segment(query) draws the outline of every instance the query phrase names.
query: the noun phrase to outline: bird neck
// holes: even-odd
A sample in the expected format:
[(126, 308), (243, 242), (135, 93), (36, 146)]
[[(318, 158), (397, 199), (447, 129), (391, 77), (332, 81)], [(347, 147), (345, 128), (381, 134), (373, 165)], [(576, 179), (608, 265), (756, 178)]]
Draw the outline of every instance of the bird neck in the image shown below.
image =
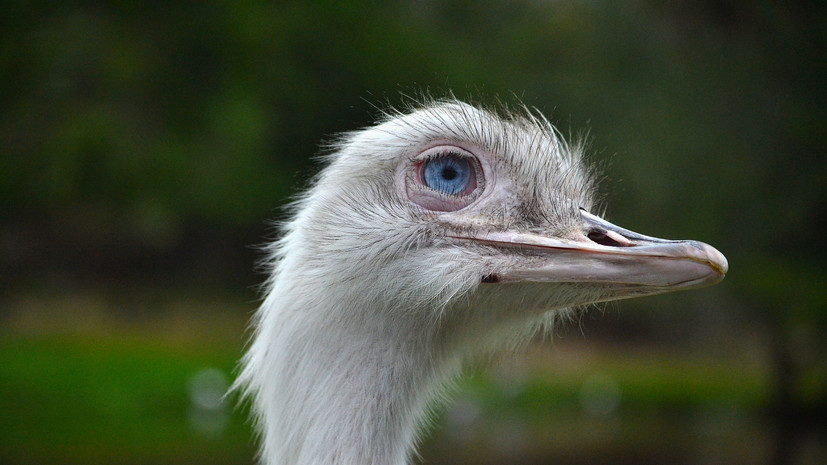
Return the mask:
[(459, 364), (440, 356), (425, 330), (417, 331), (414, 323), (405, 322), (402, 315), (392, 321), (383, 318), (353, 317), (364, 309), (346, 308), (347, 300), (312, 304), (298, 299), (288, 301), (267, 299), (262, 309), (264, 331), (256, 338), (242, 376), (253, 394), (263, 436), (263, 461), (269, 465), (351, 464), (402, 465), (406, 463), (416, 441), (420, 424), (444, 380)]

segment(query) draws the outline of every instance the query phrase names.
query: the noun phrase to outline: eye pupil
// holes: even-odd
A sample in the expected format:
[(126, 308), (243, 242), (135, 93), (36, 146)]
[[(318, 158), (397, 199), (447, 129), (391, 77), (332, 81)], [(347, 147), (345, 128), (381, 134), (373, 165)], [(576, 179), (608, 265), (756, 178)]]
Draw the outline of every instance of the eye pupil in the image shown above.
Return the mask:
[(476, 186), (476, 178), (474, 168), (472, 164), (467, 158), (454, 154), (445, 154), (433, 158), (427, 161), (422, 165), (421, 172), (421, 180), (424, 185), (444, 194), (453, 195), (468, 195)]
[(442, 170), (442, 175), (443, 179), (448, 180), (452, 180), (457, 177), (458, 173), (457, 172), (454, 168), (450, 167), (447, 167)]

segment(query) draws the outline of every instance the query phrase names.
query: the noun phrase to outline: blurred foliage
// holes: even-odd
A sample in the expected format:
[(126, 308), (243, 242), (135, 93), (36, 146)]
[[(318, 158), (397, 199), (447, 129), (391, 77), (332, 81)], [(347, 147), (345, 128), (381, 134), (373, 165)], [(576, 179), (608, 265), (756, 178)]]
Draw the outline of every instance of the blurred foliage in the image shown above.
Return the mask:
[(566, 133), (590, 129), (594, 158), (610, 160), (606, 190), (610, 213), (632, 228), (667, 237), (691, 237), (709, 241), (724, 251), (733, 264), (727, 294), (746, 318), (754, 310), (773, 327), (793, 321), (815, 326), (823, 337), (827, 321), (824, 261), (827, 249), (820, 235), (825, 225), (827, 162), (823, 135), (827, 130), (825, 6), (817, 2), (630, 2), (488, 2), (187, 2), (174, 4), (9, 2), (0, 13), (0, 112), (2, 217), (0, 267), (6, 275), (71, 280), (89, 271), (96, 280), (106, 276), (152, 277), (161, 272), (180, 279), (207, 275), (233, 286), (252, 282), (253, 245), (267, 233), (263, 223), (314, 171), (313, 156), (322, 137), (368, 124), (376, 114), (372, 106), (399, 103), (423, 90), (439, 97), (449, 91), (484, 102), (516, 96), (550, 114)]
[[(255, 245), (270, 233), (264, 222), (313, 174), (320, 139), (371, 123), (377, 106), (398, 105), (423, 92), (439, 97), (452, 91), (459, 97), (485, 103), (520, 100), (545, 112), (566, 133), (588, 132), (594, 159), (609, 161), (604, 189), (610, 216), (632, 229), (664, 237), (690, 237), (712, 243), (727, 255), (732, 269), (724, 284), (703, 292), (652, 298), (623, 305), (636, 309), (602, 325), (590, 320), (591, 334), (729, 351), (744, 344), (772, 360), (769, 406), (803, 422), (807, 411), (826, 411), (827, 371), (827, 242), (820, 237), (827, 226), (827, 89), (827, 6), (820, 1), (538, 1), (240, 2), (27, 2), (10, 0), (0, 10), (0, 286), (0, 318), (14, 313), (20, 296), (66, 291), (85, 286), (112, 286), (136, 300), (135, 287), (191, 288), (196, 295), (220, 285), (244, 299), (253, 300)], [(219, 356), (225, 365), (238, 354)]]

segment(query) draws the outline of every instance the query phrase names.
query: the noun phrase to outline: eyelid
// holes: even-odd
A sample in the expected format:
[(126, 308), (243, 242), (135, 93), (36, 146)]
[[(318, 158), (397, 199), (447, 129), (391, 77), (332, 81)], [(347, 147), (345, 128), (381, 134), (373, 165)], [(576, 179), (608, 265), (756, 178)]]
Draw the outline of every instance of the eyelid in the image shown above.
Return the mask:
[(428, 148), (410, 158), (412, 163), (422, 163), (438, 157), (454, 154), (461, 157), (477, 160), (477, 158), (472, 152), (457, 145), (447, 144), (440, 144)]

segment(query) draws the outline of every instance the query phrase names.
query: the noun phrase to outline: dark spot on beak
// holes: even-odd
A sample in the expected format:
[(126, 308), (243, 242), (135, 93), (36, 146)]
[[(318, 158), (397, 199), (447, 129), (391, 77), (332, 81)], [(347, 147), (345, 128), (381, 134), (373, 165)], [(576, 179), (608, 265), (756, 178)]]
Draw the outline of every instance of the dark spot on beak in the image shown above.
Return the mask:
[(499, 277), (495, 274), (488, 274), (490, 275), (485, 275), (481, 278), (481, 282), (484, 283), (498, 283), (499, 281)]

